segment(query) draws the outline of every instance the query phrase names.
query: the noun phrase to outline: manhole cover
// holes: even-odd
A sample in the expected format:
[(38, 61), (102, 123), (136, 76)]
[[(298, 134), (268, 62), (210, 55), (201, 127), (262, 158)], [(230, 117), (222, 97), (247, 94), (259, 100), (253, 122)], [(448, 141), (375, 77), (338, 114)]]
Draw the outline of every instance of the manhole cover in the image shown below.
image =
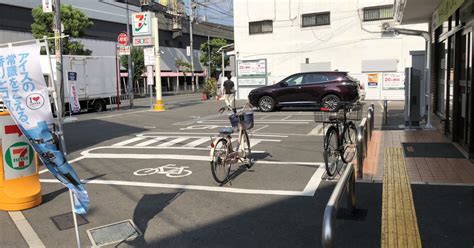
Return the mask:
[[(63, 230), (69, 229), (74, 227), (74, 222), (73, 218), (72, 213), (67, 213), (63, 214), (51, 217), (51, 219), (58, 229), (62, 231)], [(77, 217), (78, 226), (83, 225), (89, 223), (84, 217), (80, 215), (76, 215)]]
[(88, 235), (94, 247), (95, 246), (102, 246), (114, 243), (132, 239), (142, 235), (140, 231), (133, 222), (132, 220), (126, 220), (119, 222), (110, 224), (99, 227), (94, 228), (87, 230)]

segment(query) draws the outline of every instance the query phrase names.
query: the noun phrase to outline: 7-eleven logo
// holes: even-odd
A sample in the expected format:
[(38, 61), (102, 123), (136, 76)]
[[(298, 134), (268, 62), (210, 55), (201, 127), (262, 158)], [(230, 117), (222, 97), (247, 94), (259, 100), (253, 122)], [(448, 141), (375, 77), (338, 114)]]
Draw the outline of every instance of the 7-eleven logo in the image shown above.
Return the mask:
[(149, 27), (150, 23), (150, 14), (147, 12), (142, 12), (140, 13), (134, 13), (133, 16), (133, 34), (136, 35), (149, 35), (150, 29)]
[(16, 170), (22, 170), (28, 168), (32, 163), (34, 155), (34, 152), (30, 145), (24, 142), (17, 142), (8, 148), (5, 155), (5, 160), (9, 167)]

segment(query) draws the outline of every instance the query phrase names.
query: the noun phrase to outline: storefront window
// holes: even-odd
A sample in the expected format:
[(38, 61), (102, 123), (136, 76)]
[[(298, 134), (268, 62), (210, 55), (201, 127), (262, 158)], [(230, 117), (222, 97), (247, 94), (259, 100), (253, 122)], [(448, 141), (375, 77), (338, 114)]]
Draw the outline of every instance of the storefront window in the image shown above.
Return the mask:
[(448, 107), (448, 121), (449, 119), (448, 126), (448, 133), (452, 134), (453, 130), (453, 119), (454, 121), (453, 114), (454, 110), (453, 109), (453, 105), (454, 97), (453, 93), (454, 89), (454, 75), (455, 71), (454, 64), (454, 56), (455, 52), (454, 51), (454, 46), (455, 38), (456, 37), (453, 36), (449, 37), (449, 43), (450, 43), (448, 55), (449, 56), (448, 63), (448, 87), (449, 85), (448, 94), (448, 98), (444, 100), (448, 102), (449, 106)]
[(444, 118), (445, 112), (445, 107), (446, 107), (445, 103), (446, 93), (445, 88), (447, 69), (446, 71), (447, 57), (447, 43), (448, 42), (444, 41), (439, 43), (439, 49), (438, 54), (439, 58), (437, 67), (438, 65), (437, 96), (437, 112), (443, 116)]

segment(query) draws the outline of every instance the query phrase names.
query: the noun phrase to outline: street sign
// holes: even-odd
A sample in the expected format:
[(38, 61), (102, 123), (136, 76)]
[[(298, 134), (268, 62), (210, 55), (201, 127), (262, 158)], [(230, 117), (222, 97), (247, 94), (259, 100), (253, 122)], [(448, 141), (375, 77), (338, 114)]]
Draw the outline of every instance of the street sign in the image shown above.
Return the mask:
[(151, 46), (153, 45), (153, 41), (151, 36), (139, 36), (137, 37), (133, 37), (133, 45), (136, 46)]
[(119, 34), (117, 40), (118, 45), (121, 46), (126, 46), (130, 45), (128, 43), (129, 41), (127, 33), (123, 32), (122, 32), (120, 33)]
[(36, 172), (36, 167), (34, 164), (34, 150), (29, 144), (26, 138), (15, 123), (10, 115), (0, 116), (0, 130), (3, 132), (1, 141), (3, 162), (3, 172), (5, 180), (15, 179), (35, 174)]
[(151, 48), (146, 48), (142, 51), (144, 51), (144, 65), (147, 66), (154, 66), (155, 64), (155, 60), (154, 47), (149, 47)]
[(52, 13), (53, 11), (53, 0), (42, 0), (42, 5), (44, 14), (45, 13)]
[(119, 56), (130, 55), (130, 46), (122, 46), (118, 47), (118, 54)]
[(154, 85), (153, 74), (153, 66), (149, 65), (148, 67), (147, 65), (147, 85), (150, 86)]
[(150, 36), (151, 34), (151, 12), (142, 12), (138, 13), (133, 13), (132, 16), (132, 26), (133, 36)]

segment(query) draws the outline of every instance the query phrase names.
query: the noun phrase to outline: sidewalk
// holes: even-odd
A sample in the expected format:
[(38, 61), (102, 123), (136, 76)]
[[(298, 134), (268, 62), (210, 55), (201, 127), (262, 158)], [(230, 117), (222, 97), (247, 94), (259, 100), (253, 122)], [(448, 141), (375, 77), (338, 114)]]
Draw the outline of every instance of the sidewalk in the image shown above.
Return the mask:
[[(384, 131), (374, 130), (371, 139), (368, 144), (368, 153), (363, 165), (363, 178), (358, 182), (383, 183), (380, 237), (381, 247), (472, 247), (474, 243), (474, 213), (472, 209), (474, 205), (474, 164), (453, 149), (432, 149), (432, 145), (446, 145), (451, 146), (451, 142), (437, 130), (406, 130)], [(458, 158), (453, 158), (455, 152)]]
[[(436, 130), (410, 130), (382, 131), (374, 130), (372, 137), (368, 144), (368, 153), (363, 166), (363, 181), (383, 181), (385, 147), (389, 147), (402, 148), (402, 143), (408, 142), (413, 143), (451, 143), (447, 138)], [(410, 181), (412, 183), (445, 184), (472, 184), (474, 187), (474, 165), (466, 158), (450, 158), (406, 157), (405, 160)]]

